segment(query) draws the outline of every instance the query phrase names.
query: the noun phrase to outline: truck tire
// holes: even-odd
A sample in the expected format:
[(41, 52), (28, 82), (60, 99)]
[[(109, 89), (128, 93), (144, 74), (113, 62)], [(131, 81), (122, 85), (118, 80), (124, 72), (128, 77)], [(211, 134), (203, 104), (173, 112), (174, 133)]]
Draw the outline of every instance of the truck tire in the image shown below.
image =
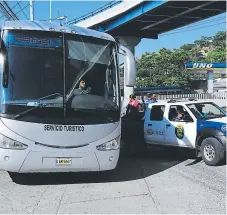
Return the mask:
[(201, 146), (201, 154), (204, 161), (207, 165), (211, 166), (215, 166), (217, 165), (223, 160), (225, 152), (223, 146), (216, 138), (210, 137), (203, 140)]

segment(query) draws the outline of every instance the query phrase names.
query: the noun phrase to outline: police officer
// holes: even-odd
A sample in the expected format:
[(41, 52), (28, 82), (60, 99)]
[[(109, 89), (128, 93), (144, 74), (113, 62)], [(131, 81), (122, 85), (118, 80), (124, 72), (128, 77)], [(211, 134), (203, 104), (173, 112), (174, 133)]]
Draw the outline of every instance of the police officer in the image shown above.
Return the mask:
[(143, 103), (148, 104), (152, 103), (152, 94), (151, 93), (147, 93), (147, 100)]
[(177, 117), (173, 120), (176, 121), (181, 122), (179, 121), (184, 121), (184, 117), (183, 113), (179, 111)]

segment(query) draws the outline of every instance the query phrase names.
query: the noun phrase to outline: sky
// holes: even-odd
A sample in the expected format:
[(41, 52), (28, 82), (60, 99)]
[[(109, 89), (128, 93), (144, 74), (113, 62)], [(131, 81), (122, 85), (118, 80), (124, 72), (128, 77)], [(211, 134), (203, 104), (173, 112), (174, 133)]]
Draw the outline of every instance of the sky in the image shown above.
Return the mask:
[[(178, 48), (183, 45), (193, 43), (194, 41), (199, 39), (203, 36), (213, 36), (219, 31), (226, 31), (226, 13), (196, 23), (173, 31), (170, 31), (159, 36), (158, 40), (150, 39), (144, 39), (137, 45), (135, 53), (136, 57), (140, 56), (146, 52), (155, 52), (164, 47), (169, 49)], [(111, 1), (52, 1), (52, 18), (54, 18), (65, 15), (68, 17), (68, 21), (79, 17), (88, 13), (105, 5)], [(49, 19), (50, 15), (50, 5), (49, 1), (42, 1), (34, 0), (34, 20), (44, 20)], [(29, 1), (21, 1), (21, 8), (16, 4), (17, 2), (8, 0), (9, 5), (13, 8), (14, 12), (17, 13), (20, 19), (26, 19), (26, 15), (29, 19), (29, 9), (28, 5)], [(26, 7), (24, 10), (24, 15), (20, 9), (23, 8)]]

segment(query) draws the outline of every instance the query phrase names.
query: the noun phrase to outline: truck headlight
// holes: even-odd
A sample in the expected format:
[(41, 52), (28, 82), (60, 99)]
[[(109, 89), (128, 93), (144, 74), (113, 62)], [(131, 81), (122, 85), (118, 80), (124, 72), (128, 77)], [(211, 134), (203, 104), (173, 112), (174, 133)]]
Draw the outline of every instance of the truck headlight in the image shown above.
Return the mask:
[(106, 143), (104, 143), (100, 145), (96, 146), (96, 149), (101, 151), (116, 150), (120, 148), (120, 143), (119, 138), (115, 138), (117, 139), (113, 139), (113, 140)]
[(22, 150), (27, 148), (28, 146), (22, 143), (7, 137), (1, 134), (0, 135), (0, 148), (9, 149)]

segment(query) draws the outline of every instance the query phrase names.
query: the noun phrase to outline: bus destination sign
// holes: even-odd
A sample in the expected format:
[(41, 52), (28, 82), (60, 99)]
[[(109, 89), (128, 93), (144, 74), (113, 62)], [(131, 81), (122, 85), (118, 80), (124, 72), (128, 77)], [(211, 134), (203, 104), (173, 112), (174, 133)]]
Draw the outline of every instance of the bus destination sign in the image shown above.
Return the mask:
[(25, 36), (15, 36), (15, 41), (17, 42), (30, 44), (45, 45), (50, 45), (50, 39), (44, 38), (31, 37)]

